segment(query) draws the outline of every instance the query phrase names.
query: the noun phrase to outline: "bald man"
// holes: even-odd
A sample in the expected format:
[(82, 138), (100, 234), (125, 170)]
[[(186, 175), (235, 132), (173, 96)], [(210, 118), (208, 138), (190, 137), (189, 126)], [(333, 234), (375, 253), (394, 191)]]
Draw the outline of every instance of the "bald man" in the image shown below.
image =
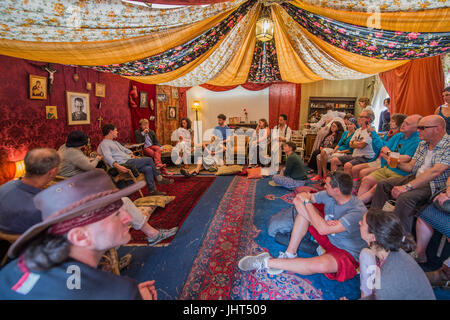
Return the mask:
[(421, 119), (417, 127), (421, 141), (412, 159), (408, 162), (399, 162), (398, 168), (411, 174), (404, 177), (392, 178), (378, 182), (372, 202), (371, 208), (382, 208), (387, 200), (396, 199), (395, 212), (399, 217), (406, 232), (411, 233), (413, 224), (413, 218), (417, 210), (431, 199), (435, 195), (446, 186), (446, 181), (450, 174), (450, 136), (446, 134), (446, 124), (444, 119), (437, 115), (431, 115)]
[(33, 200), (34, 196), (57, 175), (61, 161), (60, 157), (55, 149), (39, 148), (31, 150), (27, 153), (24, 160), (26, 172), (25, 177), (19, 180), (12, 180), (0, 187), (0, 231), (10, 234), (21, 234), (34, 224), (38, 223), (42, 220), (40, 211), (34, 205)]
[(415, 115), (407, 116), (400, 127), (400, 132), (396, 134), (386, 141), (384, 141), (376, 134), (373, 135), (373, 139), (379, 140), (381, 161), (381, 168), (376, 170), (361, 180), (361, 184), (358, 191), (358, 196), (365, 204), (370, 203), (375, 192), (377, 182), (391, 178), (403, 177), (408, 175), (409, 172), (404, 171), (397, 167), (393, 168), (390, 165), (390, 156), (391, 152), (398, 152), (400, 155), (398, 161), (404, 163), (409, 162), (415, 153), (420, 141), (417, 129), (419, 122), (423, 117), (415, 113)]

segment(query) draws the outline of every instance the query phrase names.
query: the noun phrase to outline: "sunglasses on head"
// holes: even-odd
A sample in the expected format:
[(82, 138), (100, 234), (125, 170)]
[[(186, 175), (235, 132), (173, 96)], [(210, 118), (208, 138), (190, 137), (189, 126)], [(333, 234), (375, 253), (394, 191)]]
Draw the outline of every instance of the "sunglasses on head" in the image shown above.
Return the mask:
[(417, 129), (420, 130), (424, 130), (428, 128), (439, 127), (437, 126), (418, 126)]

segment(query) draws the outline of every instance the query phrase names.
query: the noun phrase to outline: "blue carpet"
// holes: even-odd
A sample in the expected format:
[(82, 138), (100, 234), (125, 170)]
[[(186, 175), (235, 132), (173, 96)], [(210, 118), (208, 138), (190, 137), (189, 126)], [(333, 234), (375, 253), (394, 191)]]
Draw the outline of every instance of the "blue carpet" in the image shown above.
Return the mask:
[[(279, 251), (285, 251), (286, 247), (275, 242), (273, 237), (270, 237), (267, 232), (267, 227), (270, 216), (274, 215), (284, 208), (293, 206), (281, 198), (279, 198), (291, 192), (289, 190), (279, 187), (274, 187), (269, 185), (270, 178), (265, 178), (258, 181), (256, 192), (255, 206), (254, 225), (262, 231), (255, 240), (262, 248), (267, 248), (272, 256), (278, 256)], [(308, 276), (300, 276), (309, 280), (316, 289), (320, 289), (323, 294), (323, 299), (330, 300), (335, 300), (345, 296), (349, 299), (357, 299), (360, 297), (359, 282), (359, 275), (352, 279), (342, 283), (337, 281), (327, 279), (324, 275), (319, 274)], [(275, 200), (268, 200), (266, 197), (267, 193), (276, 196)], [(311, 257), (311, 255), (299, 252), (299, 257)]]
[(159, 300), (173, 300), (177, 299), (183, 287), (188, 274), (191, 269), (193, 262), (202, 243), (211, 221), (224, 194), (234, 176), (218, 176), (209, 188), (203, 195), (184, 222), (177, 234), (168, 247), (121, 247), (118, 252), (120, 257), (127, 253), (132, 253), (133, 257), (132, 261), (128, 269), (122, 271), (122, 275), (128, 276), (140, 282), (151, 280), (156, 280), (155, 285), (157, 289)]

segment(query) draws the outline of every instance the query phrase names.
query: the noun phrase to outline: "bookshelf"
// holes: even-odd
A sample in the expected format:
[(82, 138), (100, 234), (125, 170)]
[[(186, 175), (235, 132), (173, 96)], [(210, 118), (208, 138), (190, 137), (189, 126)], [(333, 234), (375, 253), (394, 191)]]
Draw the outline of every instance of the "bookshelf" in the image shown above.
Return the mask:
[(355, 114), (356, 97), (310, 97), (308, 107), (309, 107), (308, 114), (308, 122), (310, 122), (312, 116), (316, 111), (319, 115), (319, 119), (322, 114), (326, 113), (326, 109), (327, 105), (333, 105), (333, 110), (342, 112)]

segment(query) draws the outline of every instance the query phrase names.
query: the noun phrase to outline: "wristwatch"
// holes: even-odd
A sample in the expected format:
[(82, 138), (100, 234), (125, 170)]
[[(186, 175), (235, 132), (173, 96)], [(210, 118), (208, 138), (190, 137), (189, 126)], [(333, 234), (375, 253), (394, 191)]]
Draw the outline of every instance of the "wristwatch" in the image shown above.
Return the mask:
[(410, 184), (412, 183), (407, 183), (405, 186), (408, 192), (409, 191), (414, 189), (412, 185)]
[(307, 203), (311, 203), (311, 201), (312, 200), (308, 199), (303, 201), (305, 206)]

